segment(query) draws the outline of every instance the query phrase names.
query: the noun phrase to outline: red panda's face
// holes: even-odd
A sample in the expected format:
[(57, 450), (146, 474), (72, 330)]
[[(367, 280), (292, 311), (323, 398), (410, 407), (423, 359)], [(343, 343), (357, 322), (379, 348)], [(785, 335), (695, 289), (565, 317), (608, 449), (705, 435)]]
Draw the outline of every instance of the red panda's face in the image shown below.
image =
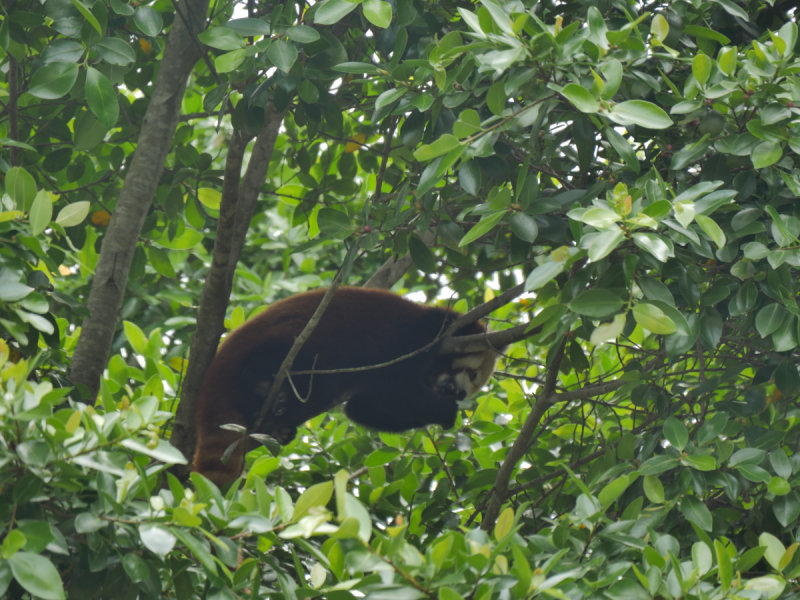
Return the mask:
[(434, 376), (433, 387), (441, 393), (452, 396), (459, 401), (474, 396), (488, 381), (495, 369), (496, 355), (491, 349), (482, 352), (454, 356), (450, 368)]

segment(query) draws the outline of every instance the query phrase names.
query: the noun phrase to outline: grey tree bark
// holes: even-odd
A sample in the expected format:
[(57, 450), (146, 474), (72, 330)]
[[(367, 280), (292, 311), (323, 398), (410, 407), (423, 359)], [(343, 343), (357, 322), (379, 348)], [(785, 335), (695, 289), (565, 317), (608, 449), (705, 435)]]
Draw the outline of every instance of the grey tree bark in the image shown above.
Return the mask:
[(179, 119), (182, 100), (189, 75), (203, 50), (195, 36), (204, 29), (209, 0), (182, 0), (180, 13), (184, 18), (176, 17), (170, 32), (152, 94), (137, 143), (137, 148), (102, 245), (88, 302), (91, 315), (83, 320), (81, 335), (72, 360), (69, 373), (73, 382), (85, 385), (88, 389), (90, 399), (96, 398), (102, 374), (107, 363), (139, 234), (155, 193)]
[[(205, 279), (197, 321), (197, 328), (191, 344), (188, 366), (172, 431), (170, 443), (177, 448), (191, 461), (196, 443), (195, 417), (197, 401), (201, 391), (204, 377), (215, 355), (224, 327), (224, 319), (229, 301), (235, 271), (260, 191), (265, 180), (269, 163), (283, 117), (271, 104), (266, 107), (265, 124), (255, 141), (245, 176), (241, 177), (241, 168), (247, 144), (251, 138), (235, 133), (231, 141), (226, 162), (220, 212), (211, 267)], [(180, 479), (186, 479), (192, 465), (175, 465), (171, 471)]]

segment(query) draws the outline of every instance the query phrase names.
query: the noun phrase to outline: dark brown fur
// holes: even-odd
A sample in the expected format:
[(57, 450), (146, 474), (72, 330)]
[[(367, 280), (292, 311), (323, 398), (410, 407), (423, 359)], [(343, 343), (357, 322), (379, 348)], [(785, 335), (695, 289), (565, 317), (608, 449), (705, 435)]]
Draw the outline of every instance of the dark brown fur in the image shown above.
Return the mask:
[[(248, 426), (254, 422), (274, 376), (296, 338), (305, 327), (326, 291), (319, 289), (279, 301), (232, 332), (221, 346), (205, 378), (197, 413), (197, 444), (193, 467), (219, 485), (232, 481), (241, 472), (245, 447), (239, 443), (226, 466), (219, 460), (226, 448), (241, 435), (220, 428), (220, 424), (233, 423)], [(455, 357), (437, 355), (434, 348), (388, 367), (366, 371), (313, 376), (310, 398), (303, 404), (286, 382), (282, 388), (275, 414), (268, 416), (260, 430), (285, 444), (293, 438), (299, 425), (344, 401), (346, 414), (356, 422), (382, 431), (401, 431), (431, 424), (453, 427), (457, 413), (457, 400), (465, 396), (464, 388), (455, 389), (455, 378), (441, 375), (453, 369)], [(337, 291), (317, 327), (304, 345), (293, 366), (292, 371), (310, 370), (316, 357), (316, 370), (325, 370), (375, 365), (409, 354), (433, 341), (458, 314), (450, 310), (413, 303), (389, 291), (342, 287)], [(480, 381), (469, 371), (473, 381), (482, 386), (493, 370), (494, 355), (487, 353)], [(292, 379), (301, 397), (309, 397), (309, 376), (295, 375)], [(484, 323), (475, 323), (460, 331), (460, 336), (485, 332)]]

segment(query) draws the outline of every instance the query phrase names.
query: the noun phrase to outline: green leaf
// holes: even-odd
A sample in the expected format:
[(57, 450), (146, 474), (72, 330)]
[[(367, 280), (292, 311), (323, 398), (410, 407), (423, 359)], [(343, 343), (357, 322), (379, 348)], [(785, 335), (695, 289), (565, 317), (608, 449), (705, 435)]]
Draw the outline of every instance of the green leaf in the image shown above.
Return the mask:
[(785, 479), (790, 478), (793, 472), (792, 465), (782, 449), (779, 448), (772, 451), (769, 457), (771, 466), (779, 476)]
[(332, 67), (332, 70), (352, 74), (366, 74), (375, 75), (379, 74), (378, 68), (372, 64), (357, 62), (344, 62)]
[(160, 526), (149, 524), (141, 524), (139, 527), (139, 533), (141, 541), (146, 548), (159, 556), (163, 559), (166, 555), (170, 553), (176, 542), (176, 537), (168, 530)]
[(669, 417), (664, 421), (663, 428), (663, 434), (669, 443), (678, 450), (681, 451), (686, 447), (689, 439), (689, 432), (685, 425), (679, 420), (674, 417)]
[(298, 56), (297, 48), (292, 43), (282, 40), (276, 40), (271, 44), (267, 50), (267, 55), (270, 61), (283, 72), (288, 73), (296, 61)]
[(126, 16), (130, 16), (134, 14), (134, 8), (124, 3), (120, 0), (110, 0), (110, 4), (114, 12), (119, 15)]
[(492, 0), (481, 0), (481, 4), (487, 9), (493, 20), (503, 32), (509, 35), (515, 35), (512, 23), (508, 15), (500, 5)]
[(358, 6), (358, 2), (350, 2), (346, 0), (325, 0), (319, 7), (314, 14), (314, 22), (319, 25), (330, 25), (336, 23)]
[(563, 271), (565, 265), (563, 262), (549, 261), (535, 268), (526, 279), (525, 286), (525, 291), (533, 291), (545, 285)]
[(702, 501), (693, 496), (684, 495), (681, 501), (681, 512), (688, 520), (696, 525), (704, 531), (712, 531), (713, 520), (711, 513)]
[(414, 158), (420, 162), (425, 162), (431, 160), (447, 153), (461, 146), (461, 142), (454, 136), (450, 134), (444, 134), (431, 144), (422, 146), (414, 152)]
[(214, 48), (226, 51), (232, 51), (238, 49), (244, 48), (246, 44), (244, 39), (238, 33), (227, 27), (211, 27), (197, 35), (202, 43)]
[[(788, 527), (795, 522), (800, 514), (800, 504), (797, 493), (791, 493), (791, 488), (787, 482), (780, 486), (780, 490), (785, 491), (785, 495), (779, 495), (773, 502), (772, 506), (775, 517), (783, 527)], [(782, 569), (790, 562), (786, 560), (786, 554), (779, 563)], [(773, 487), (773, 483), (771, 480), (768, 488), (770, 492), (777, 494), (780, 493)], [(792, 549), (790, 548), (787, 553)]]
[[(135, 11), (133, 20), (137, 27), (146, 35), (152, 37), (156, 37), (160, 32), (163, 26), (163, 21), (161, 15), (155, 10), (148, 6), (140, 6)], [(79, 0), (72, 0), (74, 4)]]
[(246, 57), (246, 49), (238, 49), (216, 57), (215, 60), (215, 68), (220, 73), (227, 73), (233, 71), (243, 62)]
[(64, 600), (65, 596), (60, 576), (57, 570), (50, 560), (44, 556), (29, 552), (19, 551), (7, 560), (15, 579), (26, 591), (35, 596), (44, 600)]
[(48, 193), (43, 190), (37, 193), (32, 204), (29, 215), (31, 227), (31, 235), (38, 236), (46, 229), (50, 222), (52, 217), (53, 211), (52, 201)]
[(65, 228), (73, 227), (80, 224), (87, 217), (91, 203), (88, 201), (79, 201), (68, 205), (60, 211), (55, 221), (59, 225)]
[(737, 61), (738, 50), (735, 46), (720, 49), (718, 53), (718, 66), (720, 70), (727, 75), (731, 76), (735, 72)]
[(492, 214), (483, 216), (481, 220), (470, 229), (464, 236), (459, 243), (459, 247), (465, 246), (479, 238), (493, 229), (502, 219), (507, 213), (507, 211), (503, 210)]
[(8, 532), (0, 548), (0, 558), (7, 559), (27, 545), (27, 538), (22, 532), (17, 529)]
[(92, 67), (88, 67), (86, 76), (85, 89), (87, 102), (90, 108), (97, 118), (107, 129), (111, 129), (116, 123), (119, 117), (119, 106), (116, 95), (116, 91), (110, 81), (105, 76)]
[(363, 13), (367, 20), (376, 26), (384, 29), (390, 26), (392, 18), (392, 9), (390, 4), (382, 0), (365, 0), (362, 6)]
[(187, 227), (182, 234), (170, 240), (167, 232), (166, 231), (158, 238), (153, 240), (153, 242), (168, 249), (177, 250), (186, 250), (192, 248), (203, 240), (203, 236), (201, 233)]
[(582, 214), (580, 218), (581, 221), (593, 227), (600, 229), (609, 228), (617, 222), (621, 220), (621, 217), (615, 212), (609, 209), (598, 207), (591, 207)]
[(777, 303), (771, 303), (760, 310), (757, 314), (755, 320), (755, 325), (756, 329), (761, 336), (763, 338), (778, 330), (787, 314), (786, 309), (781, 305)]
[(141, 329), (135, 323), (128, 321), (124, 321), (123, 323), (125, 335), (128, 341), (135, 352), (141, 355), (145, 354), (145, 350), (147, 343), (147, 338)]
[(482, 183), (482, 175), (477, 160), (473, 159), (463, 162), (459, 168), (458, 175), (459, 184), (466, 192), (475, 196), (479, 194)]
[(328, 481), (310, 487), (303, 492), (295, 504), (291, 522), (296, 522), (308, 514), (311, 509), (317, 507), (325, 507), (331, 499), (333, 495), (333, 481)]
[(658, 478), (651, 475), (644, 476), (643, 484), (643, 488), (648, 500), (655, 504), (661, 504), (665, 502), (664, 490), (663, 486)]
[(155, 459), (167, 464), (188, 464), (187, 460), (179, 450), (164, 440), (158, 440), (156, 447), (152, 448), (132, 438), (128, 438), (121, 441), (120, 445), (130, 450)]
[(390, 105), (398, 100), (408, 91), (407, 88), (402, 87), (398, 88), (390, 89), (382, 93), (375, 101), (375, 109), (377, 110)]
[(604, 289), (591, 289), (584, 292), (570, 302), (568, 307), (575, 313), (593, 318), (601, 318), (617, 312), (624, 305), (624, 301), (616, 294)]
[(40, 57), (43, 63), (47, 64), (55, 62), (60, 62), (77, 63), (80, 59), (85, 49), (82, 45), (72, 40), (56, 39), (49, 44), (42, 52)]
[(39, 99), (52, 100), (58, 99), (64, 96), (71, 90), (78, 78), (78, 65), (71, 63), (56, 62), (44, 66), (38, 69), (33, 75), (28, 92)]
[(753, 149), (751, 157), (754, 168), (758, 169), (765, 168), (779, 161), (782, 156), (782, 148), (779, 143), (771, 142), (762, 142)]
[(147, 580), (150, 575), (150, 571), (148, 565), (138, 554), (128, 552), (124, 554), (122, 561), (123, 567), (126, 573), (133, 583), (139, 583)]
[(655, 39), (663, 43), (669, 33), (669, 24), (662, 14), (655, 14), (651, 23), (651, 33)]
[(103, 29), (97, 19), (91, 11), (82, 3), (78, 0), (71, 0), (73, 5), (76, 7), (81, 14), (99, 34), (103, 35)]
[(634, 170), (638, 175), (640, 171), (640, 164), (635, 152), (629, 141), (624, 138), (611, 127), (607, 127), (604, 131), (604, 134), (614, 149), (620, 156), (628, 167)]
[(353, 233), (353, 227), (348, 216), (344, 212), (328, 207), (324, 207), (318, 212), (317, 219), (319, 228), (322, 233), (341, 240), (345, 239)]
[(679, 459), (663, 455), (658, 455), (647, 460), (639, 467), (638, 472), (643, 475), (656, 475), (671, 470), (679, 465)]
[(199, 188), (197, 191), (197, 198), (203, 205), (213, 210), (219, 210), (221, 203), (222, 196), (221, 192), (212, 188)]
[(296, 25), (291, 27), (286, 31), (286, 35), (290, 40), (302, 43), (311, 43), (320, 39), (319, 33), (314, 29), (306, 25)]
[(699, 214), (695, 216), (695, 220), (716, 245), (721, 249), (726, 245), (726, 236), (716, 222), (707, 216)]
[(708, 472), (717, 470), (719, 466), (713, 456), (699, 454), (697, 455), (692, 455), (681, 458), (681, 463), (700, 471)]
[[(789, 483), (784, 479), (780, 477), (772, 477), (767, 487), (768, 491), (773, 494), (777, 496), (783, 496), (789, 494), (791, 491), (791, 487)], [(786, 527), (789, 523), (781, 523)]]
[(624, 231), (618, 227), (599, 232), (592, 241), (589, 248), (588, 253), (590, 261), (597, 262), (612, 252), (625, 238)]
[(688, 228), (695, 217), (695, 202), (683, 201), (674, 203), (673, 207), (676, 219), (684, 228)]
[(665, 262), (669, 259), (671, 252), (669, 247), (663, 238), (655, 234), (645, 233), (634, 233), (632, 237), (635, 245), (649, 253), (661, 262)]
[(101, 58), (106, 62), (113, 65), (124, 66), (135, 62), (136, 56), (132, 46), (119, 38), (105, 37), (95, 47)]
[(538, 234), (538, 226), (535, 219), (531, 216), (517, 211), (510, 220), (510, 226), (511, 230), (517, 237), (526, 242), (530, 243), (534, 242)]
[(658, 335), (668, 335), (678, 331), (677, 324), (659, 308), (652, 304), (642, 303), (638, 303), (633, 308), (633, 314), (634, 318), (639, 325), (645, 329)]
[(711, 58), (705, 54), (697, 54), (692, 61), (692, 71), (695, 78), (701, 86), (704, 86), (708, 80), (713, 66), (713, 62)]
[(574, 83), (570, 83), (563, 88), (560, 93), (581, 112), (590, 114), (598, 112), (600, 106), (598, 102), (591, 92), (584, 87)]
[(38, 192), (34, 178), (22, 167), (13, 167), (7, 172), (5, 181), (6, 191), (13, 200), (18, 210), (25, 212), (29, 211)]
[(701, 139), (694, 143), (687, 145), (673, 155), (670, 166), (670, 170), (681, 170), (704, 156), (711, 143), (709, 136), (706, 134)]
[(18, 302), (34, 291), (33, 288), (18, 282), (10, 281), (6, 281), (1, 283), (0, 284), (0, 300), (7, 302)]
[(176, 275), (175, 269), (169, 259), (167, 252), (162, 249), (155, 246), (147, 247), (147, 256), (150, 263), (157, 273), (165, 277), (174, 278)]
[(667, 128), (672, 126), (673, 122), (664, 110), (652, 103), (641, 100), (630, 100), (613, 105), (611, 109), (607, 114), (610, 119), (622, 125), (639, 125), (645, 128), (658, 130)]
[(779, 567), (781, 559), (786, 551), (785, 548), (778, 538), (769, 533), (765, 532), (759, 535), (759, 545), (767, 547), (764, 556), (765, 560), (777, 571), (782, 571)]
[(170, 529), (194, 555), (202, 565), (206, 571), (212, 574), (217, 574), (217, 565), (213, 556), (201, 542), (188, 531), (184, 531), (177, 527)]
[(420, 271), (427, 273), (435, 273), (438, 269), (436, 259), (429, 247), (416, 235), (411, 235), (408, 240), (409, 251), (415, 264)]
[(608, 484), (598, 493), (597, 498), (603, 507), (604, 510), (608, 508), (632, 483), (628, 476), (621, 476)]
[(241, 36), (249, 37), (268, 36), (272, 33), (269, 23), (261, 19), (255, 18), (240, 18), (228, 21), (224, 26), (231, 29)]
[(721, 33), (705, 27), (694, 25), (687, 25), (684, 29), (684, 33), (697, 38), (714, 40), (722, 45), (729, 44), (731, 40)]
[(714, 545), (718, 568), (718, 575), (723, 593), (727, 593), (730, 588), (733, 577), (733, 566), (730, 558), (723, 544), (720, 540), (714, 540)]
[(298, 86), (298, 94), (302, 100), (309, 104), (314, 104), (318, 101), (320, 97), (318, 88), (309, 80), (302, 80)]
[(590, 341), (593, 345), (599, 345), (607, 341), (616, 340), (623, 331), (626, 323), (626, 318), (625, 314), (617, 314), (611, 322), (602, 324), (596, 327), (591, 334)]

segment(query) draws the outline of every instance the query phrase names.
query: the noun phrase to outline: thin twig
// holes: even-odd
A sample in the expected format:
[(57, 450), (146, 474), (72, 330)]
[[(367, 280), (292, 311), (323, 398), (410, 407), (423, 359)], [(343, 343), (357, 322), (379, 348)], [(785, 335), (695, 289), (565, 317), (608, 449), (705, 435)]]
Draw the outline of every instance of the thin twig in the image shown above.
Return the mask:
[(280, 389), (300, 351), (317, 326), (331, 302), (336, 291), (340, 287), (342, 280), (342, 270), (340, 269), (308, 323), (295, 341), (276, 374), (266, 398), (253, 425), (247, 429), (246, 435), (259, 430), (267, 415), (271, 413), (277, 400)]

